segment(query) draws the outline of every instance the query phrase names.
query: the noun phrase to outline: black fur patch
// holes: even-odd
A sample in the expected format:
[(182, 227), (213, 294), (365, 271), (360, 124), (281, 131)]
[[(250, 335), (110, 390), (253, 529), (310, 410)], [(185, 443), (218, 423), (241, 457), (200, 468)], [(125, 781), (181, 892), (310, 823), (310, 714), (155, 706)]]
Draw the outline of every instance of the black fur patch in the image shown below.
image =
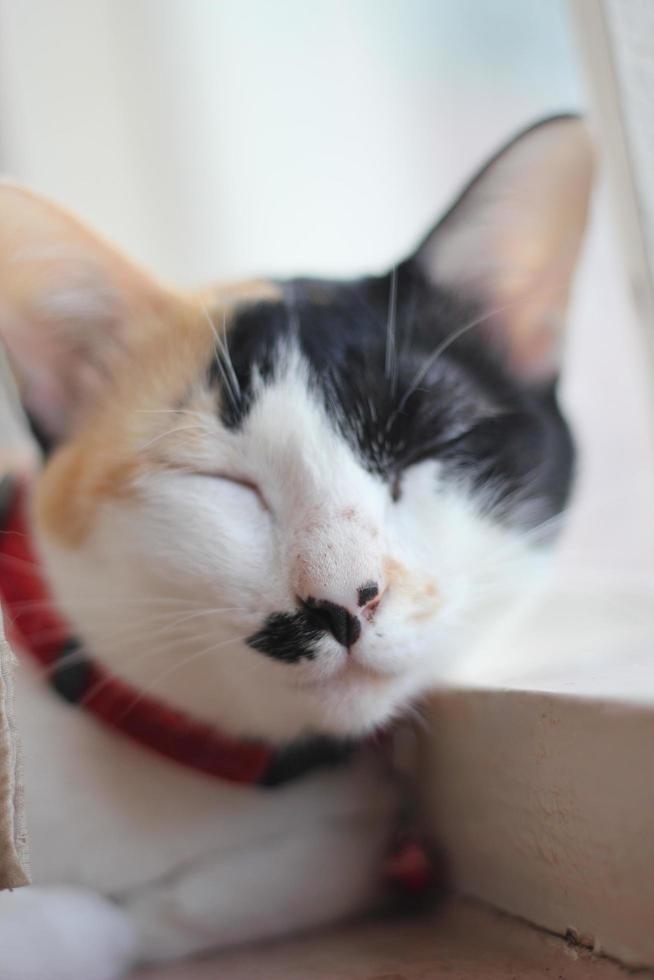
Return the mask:
[(229, 332), (229, 352), (241, 394), (237, 400), (226, 388), (224, 367), (212, 366), (212, 380), (222, 388), (222, 418), (227, 427), (238, 428), (246, 417), (257, 391), (255, 378), (265, 383), (274, 377), (284, 346), (298, 345), (311, 370), (316, 391), (321, 393), (330, 417), (370, 471), (387, 480), (393, 500), (401, 496), (402, 473), (410, 466), (424, 460), (438, 460), (453, 479), (466, 483), (498, 519), (526, 524), (537, 523), (559, 512), (567, 500), (571, 478), (573, 453), (571, 438), (557, 406), (554, 390), (527, 386), (511, 374), (477, 328), (458, 336), (462, 326), (476, 319), (477, 307), (430, 285), (411, 260), (390, 275), (351, 282), (296, 280), (285, 285), (286, 301), (261, 303), (241, 311)]
[(70, 638), (58, 653), (59, 663), (50, 678), (50, 684), (57, 691), (59, 695), (71, 704), (78, 704), (89, 691), (92, 675), (92, 664), (84, 654), (83, 649), (78, 640)]
[(268, 616), (262, 629), (251, 636), (246, 641), (250, 647), (272, 658), (288, 663), (296, 663), (302, 660), (314, 660), (318, 641), (325, 636), (325, 628), (311, 623), (304, 612), (289, 613), (280, 612)]
[(355, 747), (353, 741), (322, 736), (313, 736), (299, 741), (277, 751), (272, 764), (259, 781), (259, 785), (272, 788), (282, 785), (316, 769), (343, 765), (351, 759)]
[(55, 442), (54, 440), (39, 423), (33, 415), (26, 411), (26, 417), (30, 431), (42, 453), (44, 458), (48, 457), (54, 448)]

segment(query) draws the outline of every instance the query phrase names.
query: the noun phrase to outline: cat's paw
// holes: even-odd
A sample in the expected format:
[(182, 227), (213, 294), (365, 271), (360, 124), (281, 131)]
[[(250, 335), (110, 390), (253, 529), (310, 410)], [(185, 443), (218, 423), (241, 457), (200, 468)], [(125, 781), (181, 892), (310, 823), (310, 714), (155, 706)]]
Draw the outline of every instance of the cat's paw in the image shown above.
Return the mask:
[(124, 976), (134, 961), (135, 937), (127, 916), (117, 906), (94, 892), (73, 888), (26, 887), (12, 892), (0, 892), (0, 980), (115, 980)]

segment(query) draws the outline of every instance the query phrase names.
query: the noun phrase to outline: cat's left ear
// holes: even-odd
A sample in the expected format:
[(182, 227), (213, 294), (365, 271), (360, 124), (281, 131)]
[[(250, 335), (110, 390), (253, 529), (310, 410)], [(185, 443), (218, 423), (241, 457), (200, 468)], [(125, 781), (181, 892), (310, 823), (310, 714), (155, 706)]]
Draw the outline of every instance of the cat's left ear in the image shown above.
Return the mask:
[(556, 117), (534, 126), (513, 140), (475, 177), (436, 228), (420, 246), (413, 259), (432, 284), (445, 289), (470, 302), (484, 319), (477, 329), (525, 382), (547, 383), (557, 377), (564, 315), (586, 222), (593, 170), (592, 145), (584, 123), (574, 116)]

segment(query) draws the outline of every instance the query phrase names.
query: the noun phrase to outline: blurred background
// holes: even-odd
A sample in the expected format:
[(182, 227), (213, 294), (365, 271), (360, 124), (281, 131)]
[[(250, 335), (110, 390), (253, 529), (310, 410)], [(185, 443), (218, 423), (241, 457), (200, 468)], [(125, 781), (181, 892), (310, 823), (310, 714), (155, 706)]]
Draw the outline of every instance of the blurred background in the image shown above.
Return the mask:
[(0, 0), (0, 143), (3, 169), (71, 206), (161, 274), (179, 281), (197, 281), (260, 272), (292, 274), (301, 270), (345, 274), (386, 265), (411, 246), (477, 164), (514, 130), (537, 117), (583, 105), (564, 5), (556, 0), (283, 0), (57, 0)]
[[(260, 273), (349, 275), (384, 268), (411, 247), (477, 167), (518, 129), (544, 115), (587, 107), (580, 62), (565, 0), (209, 0), (0, 0), (0, 169), (67, 204), (161, 276), (182, 284)], [(544, 660), (561, 646), (551, 629), (580, 628), (594, 656), (611, 631), (652, 630), (651, 576), (654, 569), (654, 463), (649, 380), (602, 179), (574, 300), (563, 390), (581, 450), (579, 493), (562, 543), (551, 605), (539, 607), (510, 647), (521, 654), (500, 670), (497, 649), (491, 667), (474, 664), (469, 673), (519, 681), (527, 666), (541, 668), (540, 655), (525, 659), (524, 646), (547, 632)]]

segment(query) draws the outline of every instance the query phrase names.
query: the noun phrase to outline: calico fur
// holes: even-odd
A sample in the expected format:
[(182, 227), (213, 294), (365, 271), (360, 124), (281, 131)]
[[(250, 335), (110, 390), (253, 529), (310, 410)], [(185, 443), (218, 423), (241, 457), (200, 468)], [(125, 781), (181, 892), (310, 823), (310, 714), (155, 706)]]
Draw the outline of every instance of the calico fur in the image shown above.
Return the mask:
[[(591, 177), (590, 143), (579, 120), (562, 116), (529, 129), (494, 157), (412, 255), (385, 274), (342, 283), (315, 279), (251, 283), (185, 294), (155, 281), (62, 210), (20, 187), (0, 187), (0, 332), (16, 371), (26, 411), (48, 454), (33, 490), (32, 526), (48, 583), (87, 651), (120, 678), (229, 734), (291, 747), (309, 736), (329, 747), (355, 744), (407, 713), (474, 647), (537, 574), (570, 491), (573, 465), (572, 439), (557, 404), (556, 389), (565, 308), (585, 221)], [(18, 707), (24, 742), (35, 887), (19, 895), (0, 895), (2, 980), (113, 980), (138, 962), (164, 960), (306, 928), (376, 907), (380, 901), (379, 870), (399, 802), (378, 755), (360, 746), (345, 765), (273, 790), (229, 787), (144, 752), (57, 698), (25, 664), (19, 680)]]

